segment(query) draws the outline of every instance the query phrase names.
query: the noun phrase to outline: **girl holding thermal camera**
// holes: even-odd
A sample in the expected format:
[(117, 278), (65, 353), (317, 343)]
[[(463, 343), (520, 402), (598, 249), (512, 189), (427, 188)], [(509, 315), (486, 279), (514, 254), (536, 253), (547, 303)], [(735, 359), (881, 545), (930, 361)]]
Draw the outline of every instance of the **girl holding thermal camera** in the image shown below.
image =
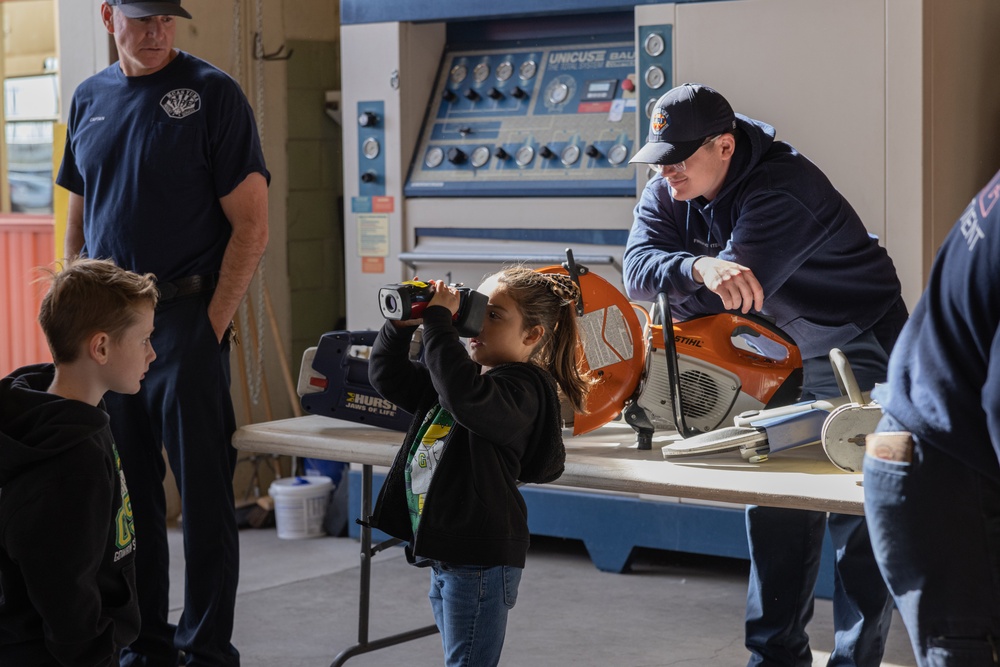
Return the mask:
[[(517, 487), (519, 482), (544, 483), (560, 477), (565, 459), (557, 383), (573, 409), (582, 413), (591, 381), (580, 374), (575, 304), (580, 292), (569, 276), (539, 273), (524, 267), (511, 267), (492, 275), (477, 290), (490, 298), (482, 330), (464, 348), (452, 320), (460, 305), (459, 291), (441, 281), (432, 281), (435, 293), (419, 320), (387, 320), (373, 346), (369, 369), (371, 383), (383, 396), (415, 417), (384, 483), (370, 525), (407, 542), (407, 556), (412, 564), (431, 568), (430, 602), (442, 639), (446, 667), (498, 665), (503, 645), (508, 611), (513, 608), (529, 542), (526, 505)], [(422, 363), (409, 359), (410, 339), (419, 324), (424, 324)]]

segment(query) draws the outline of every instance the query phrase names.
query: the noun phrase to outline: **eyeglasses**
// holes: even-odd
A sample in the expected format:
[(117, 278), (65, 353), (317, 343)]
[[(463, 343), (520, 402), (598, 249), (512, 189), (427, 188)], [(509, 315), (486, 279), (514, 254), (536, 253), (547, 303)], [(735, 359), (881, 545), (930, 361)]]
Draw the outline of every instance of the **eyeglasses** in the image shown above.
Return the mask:
[[(674, 164), (657, 164), (651, 165), (653, 169), (661, 174), (668, 172), (681, 173), (686, 171), (686, 161), (682, 161)], [(705, 139), (698, 149), (715, 141), (722, 136), (722, 134), (718, 134)]]

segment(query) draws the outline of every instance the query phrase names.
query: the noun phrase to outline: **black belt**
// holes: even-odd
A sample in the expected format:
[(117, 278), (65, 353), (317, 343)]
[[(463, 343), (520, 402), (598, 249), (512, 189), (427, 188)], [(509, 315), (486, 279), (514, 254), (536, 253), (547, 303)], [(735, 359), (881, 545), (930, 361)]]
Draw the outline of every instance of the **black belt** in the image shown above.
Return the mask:
[(218, 274), (201, 276), (197, 275), (183, 278), (168, 282), (158, 282), (157, 285), (160, 295), (159, 299), (161, 302), (195, 294), (209, 292), (215, 289), (218, 283)]

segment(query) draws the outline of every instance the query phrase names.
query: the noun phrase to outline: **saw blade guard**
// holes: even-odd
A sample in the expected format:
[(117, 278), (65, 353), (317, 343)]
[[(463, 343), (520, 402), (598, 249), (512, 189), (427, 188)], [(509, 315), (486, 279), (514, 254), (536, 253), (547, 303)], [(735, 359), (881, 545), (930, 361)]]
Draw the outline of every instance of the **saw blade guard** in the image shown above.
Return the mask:
[[(580, 435), (595, 430), (618, 416), (640, 382), (644, 361), (644, 350), (641, 324), (633, 306), (619, 289), (597, 274), (587, 271), (585, 267), (577, 267), (584, 311), (578, 316), (582, 362), (585, 370), (590, 371), (599, 378), (587, 398), (587, 414), (573, 414), (573, 435)], [(567, 267), (551, 266), (537, 269), (541, 273), (552, 273), (571, 275)]]

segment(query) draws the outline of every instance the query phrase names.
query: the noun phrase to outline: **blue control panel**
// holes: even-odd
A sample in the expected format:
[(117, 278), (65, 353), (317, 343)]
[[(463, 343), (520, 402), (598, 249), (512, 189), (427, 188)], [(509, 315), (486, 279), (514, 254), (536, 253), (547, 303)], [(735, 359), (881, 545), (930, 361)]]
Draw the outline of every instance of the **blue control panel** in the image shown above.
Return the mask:
[(359, 195), (363, 197), (382, 196), (386, 194), (385, 167), (385, 156), (384, 101), (361, 101), (357, 106), (359, 128), (358, 137), (358, 161)]
[(526, 46), (521, 43), (491, 44), (486, 48), (447, 50), (444, 55), (420, 141), (404, 192), (411, 197), (528, 196), (635, 196), (635, 168), (627, 162), (638, 147), (636, 143), (637, 86), (635, 44), (631, 34), (605, 36), (601, 41), (559, 42)]
[(642, 111), (640, 118), (640, 138), (643, 143), (648, 133), (649, 123), (657, 100), (673, 87), (672, 64), (672, 25), (656, 25), (652, 26), (639, 26), (639, 65), (638, 70), (640, 74), (639, 88)]

